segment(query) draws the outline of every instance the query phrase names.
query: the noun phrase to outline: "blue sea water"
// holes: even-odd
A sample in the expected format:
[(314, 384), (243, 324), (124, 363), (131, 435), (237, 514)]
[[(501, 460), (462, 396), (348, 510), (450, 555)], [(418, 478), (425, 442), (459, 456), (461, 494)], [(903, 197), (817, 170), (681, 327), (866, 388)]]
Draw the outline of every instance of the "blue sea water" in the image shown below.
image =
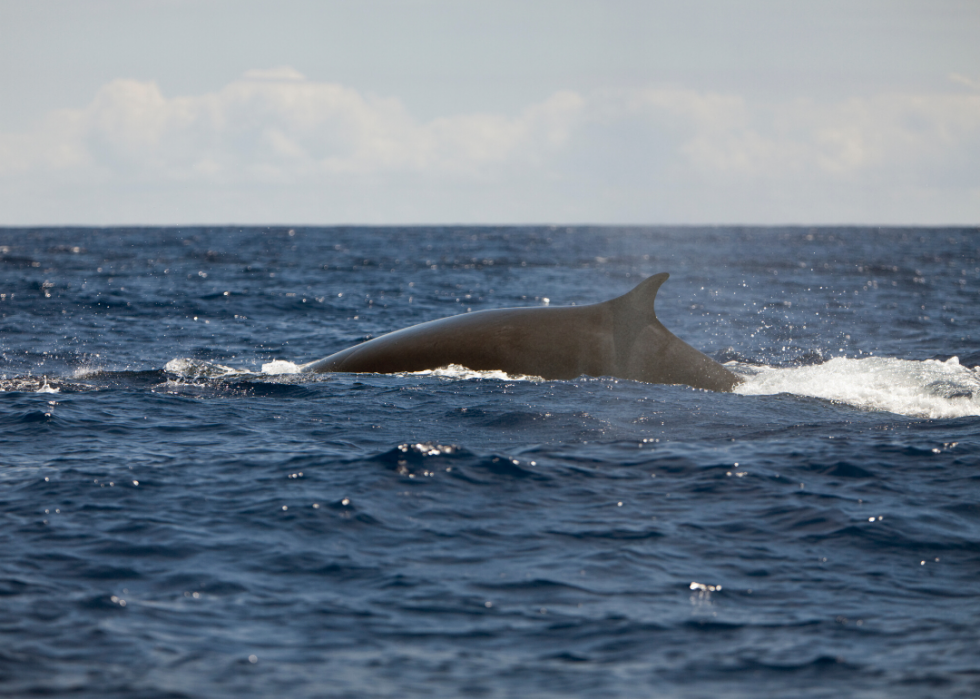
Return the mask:
[[(980, 229), (503, 227), (499, 228), (170, 228), (0, 228), (0, 694), (10, 696), (139, 697), (778, 697), (975, 697), (980, 689)], [(547, 381), (453, 368), (407, 375), (297, 375), (295, 367), (370, 337), (433, 318), (493, 307), (589, 304), (623, 294), (648, 275), (671, 272), (657, 299), (658, 316), (674, 333), (747, 378), (733, 395), (605, 378)]]

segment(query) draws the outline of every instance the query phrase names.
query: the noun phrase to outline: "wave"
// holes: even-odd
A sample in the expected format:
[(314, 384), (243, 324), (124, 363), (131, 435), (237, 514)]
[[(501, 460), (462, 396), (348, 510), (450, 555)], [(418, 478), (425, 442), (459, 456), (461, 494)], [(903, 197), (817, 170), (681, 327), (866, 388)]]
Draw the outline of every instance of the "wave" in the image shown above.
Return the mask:
[(889, 412), (911, 417), (920, 417), (934, 419), (980, 416), (980, 369), (962, 366), (956, 356), (945, 361), (933, 360), (907, 360), (883, 357), (862, 358), (834, 358), (822, 364), (787, 368), (735, 363), (726, 365), (745, 378), (745, 382), (736, 387), (735, 392), (742, 395), (772, 395), (782, 393), (819, 398), (868, 410)]
[[(734, 392), (743, 395), (773, 395), (782, 393), (823, 399), (867, 410), (889, 412), (905, 416), (935, 419), (980, 416), (980, 367), (972, 368), (961, 365), (956, 356), (946, 360), (907, 360), (883, 357), (835, 358), (821, 364), (787, 368), (736, 362), (730, 362), (725, 365), (746, 379)], [(430, 376), (458, 380), (474, 379), (542, 382), (540, 377), (508, 374), (501, 371), (475, 371), (456, 364), (438, 369), (401, 374), (405, 376)], [(286, 375), (299, 373), (299, 365), (281, 360), (261, 365), (264, 375)], [(215, 365), (215, 371), (236, 371)], [(173, 361), (166, 368), (172, 370)]]
[[(745, 379), (733, 392), (745, 396), (761, 396), (783, 394), (817, 398), (870, 411), (888, 412), (915, 418), (941, 419), (980, 416), (980, 367), (972, 368), (961, 365), (956, 356), (946, 360), (907, 360), (884, 357), (835, 358), (821, 364), (791, 367), (777, 367), (732, 361), (725, 365)], [(203, 360), (176, 358), (167, 363), (162, 371), (120, 372), (79, 368), (68, 377), (38, 376), (0, 377), (0, 392), (16, 391), (42, 393), (94, 390), (120, 384), (163, 384), (167, 386), (263, 382), (279, 384), (307, 384), (331, 380), (331, 374), (301, 374), (299, 364), (281, 360), (263, 364), (260, 371), (241, 369)], [(401, 374), (399, 376), (432, 377), (453, 381), (490, 380), (541, 382), (541, 377), (506, 374), (500, 371), (476, 371), (451, 364), (438, 369)]]
[[(540, 382), (545, 381), (542, 377), (527, 375), (514, 375), (498, 370), (477, 371), (460, 365), (451, 364), (443, 367), (415, 372), (396, 372), (395, 376), (415, 376), (422, 377), (426, 376), (441, 377), (456, 380), (486, 379), (507, 380), (511, 381), (518, 380)], [(300, 373), (300, 366), (291, 362), (280, 360), (262, 364), (262, 373), (268, 375), (283, 375)]]

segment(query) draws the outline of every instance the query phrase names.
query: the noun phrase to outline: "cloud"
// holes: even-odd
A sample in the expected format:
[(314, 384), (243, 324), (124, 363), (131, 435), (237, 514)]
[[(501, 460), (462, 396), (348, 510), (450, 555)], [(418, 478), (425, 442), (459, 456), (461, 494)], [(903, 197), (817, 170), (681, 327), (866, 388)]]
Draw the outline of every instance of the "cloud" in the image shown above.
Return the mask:
[[(17, 182), (20, 191), (99, 185), (107, 198), (115, 187), (223, 192), (224, 197), (247, 197), (251, 187), (289, 187), (292, 199), (321, 197), (325, 186), (345, 193), (333, 206), (357, 220), (410, 215), (439, 219), (456, 198), (470, 203), (452, 215), (459, 221), (492, 210), (533, 221), (572, 215), (589, 220), (764, 220), (778, 208), (784, 221), (824, 215), (861, 220), (918, 197), (938, 211), (952, 202), (963, 215), (980, 218), (980, 93), (878, 94), (832, 103), (810, 101), (756, 102), (743, 96), (664, 86), (590, 92), (560, 91), (514, 114), (456, 114), (420, 123), (397, 98), (371, 95), (340, 84), (311, 81), (290, 67), (248, 71), (218, 91), (201, 95), (166, 97), (156, 83), (119, 78), (102, 87), (86, 107), (52, 112), (30, 132), (0, 134), (0, 181)], [(359, 197), (367, 201), (361, 210), (349, 203)]]
[(950, 81), (961, 84), (976, 90), (980, 90), (980, 81), (972, 79), (969, 77), (956, 73), (952, 73), (948, 76)]
[[(899, 167), (913, 172), (928, 164), (933, 168), (953, 167), (968, 153), (976, 154), (980, 143), (980, 96), (947, 94), (929, 95), (892, 94), (857, 98), (838, 103), (820, 104), (806, 99), (774, 104), (750, 104), (741, 97), (684, 90), (651, 89), (620, 97), (620, 102), (643, 111), (651, 123), (670, 130), (676, 140), (677, 152), (696, 173), (712, 178), (747, 177), (778, 180), (787, 177), (846, 181)], [(628, 110), (615, 105), (606, 111), (619, 116)], [(979, 170), (973, 183), (980, 184)]]
[(442, 118), (419, 125), (397, 99), (370, 96), (338, 84), (310, 82), (290, 67), (268, 70), (251, 70), (218, 92), (199, 96), (166, 98), (154, 82), (119, 79), (104, 86), (86, 108), (56, 112), (34, 133), (2, 136), (3, 157), (0, 173), (94, 168), (102, 172), (149, 179), (209, 181), (270, 180), (286, 182), (321, 175), (344, 175), (394, 172), (479, 174), (487, 167), (539, 157), (546, 151), (561, 147), (568, 139), (571, 123), (583, 102), (575, 93), (559, 93), (513, 117), (490, 114), (471, 114)]

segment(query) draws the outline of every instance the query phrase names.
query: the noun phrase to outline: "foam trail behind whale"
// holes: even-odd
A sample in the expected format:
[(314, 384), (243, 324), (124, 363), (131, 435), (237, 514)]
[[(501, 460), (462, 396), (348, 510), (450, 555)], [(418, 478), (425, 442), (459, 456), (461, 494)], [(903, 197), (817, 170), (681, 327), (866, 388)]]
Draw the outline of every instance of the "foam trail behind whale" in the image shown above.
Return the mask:
[(743, 364), (732, 367), (746, 379), (733, 390), (741, 395), (770, 395), (782, 393), (820, 398), (874, 411), (885, 411), (912, 417), (937, 418), (952, 418), (980, 415), (980, 367), (972, 368), (961, 365), (955, 356), (947, 361), (929, 360), (907, 360), (885, 357), (847, 358), (839, 357), (818, 365), (784, 368)]

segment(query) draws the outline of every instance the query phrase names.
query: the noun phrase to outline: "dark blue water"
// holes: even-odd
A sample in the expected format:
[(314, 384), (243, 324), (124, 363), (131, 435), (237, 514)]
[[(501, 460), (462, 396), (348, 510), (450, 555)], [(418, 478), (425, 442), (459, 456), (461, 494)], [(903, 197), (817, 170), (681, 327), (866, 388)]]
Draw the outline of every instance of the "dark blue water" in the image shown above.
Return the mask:
[[(322, 228), (6, 229), (0, 229), (0, 689), (4, 696), (151, 697), (565, 697), (973, 697), (980, 693), (980, 371), (980, 235), (978, 229), (761, 228)], [(748, 378), (735, 395), (593, 377), (560, 383), (451, 370), (403, 376), (294, 374), (297, 365), (393, 329), (473, 309), (603, 302), (661, 270), (673, 275), (658, 295), (658, 315), (676, 334)]]

